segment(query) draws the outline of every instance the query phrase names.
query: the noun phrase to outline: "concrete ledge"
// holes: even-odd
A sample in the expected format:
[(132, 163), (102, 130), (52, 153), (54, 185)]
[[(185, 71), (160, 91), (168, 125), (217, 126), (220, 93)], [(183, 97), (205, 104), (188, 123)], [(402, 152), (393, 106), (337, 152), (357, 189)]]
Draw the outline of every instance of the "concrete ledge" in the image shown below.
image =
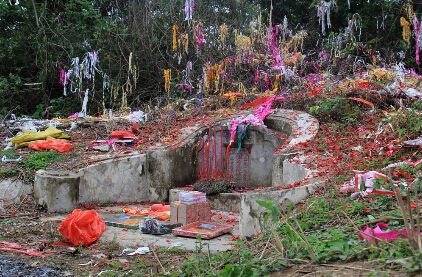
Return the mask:
[(242, 238), (251, 237), (262, 232), (261, 220), (264, 212), (264, 208), (257, 204), (257, 200), (270, 200), (279, 205), (281, 209), (286, 209), (289, 203), (296, 204), (307, 198), (316, 191), (316, 190), (324, 185), (324, 181), (314, 181), (313, 183), (303, 186), (286, 190), (276, 191), (270, 191), (242, 194), (240, 210), (239, 233)]
[[(207, 200), (210, 204), (213, 210), (218, 210), (227, 212), (231, 212), (240, 213), (240, 204), (242, 193), (221, 193), (216, 195), (207, 196)], [(188, 189), (180, 188), (170, 189), (169, 196), (169, 202), (178, 201), (180, 192), (190, 190)]]
[(67, 212), (73, 210), (79, 203), (79, 184), (81, 175), (80, 173), (60, 172), (49, 172), (41, 170), (35, 175), (34, 190), (34, 194), (38, 204), (47, 208), (51, 212)]

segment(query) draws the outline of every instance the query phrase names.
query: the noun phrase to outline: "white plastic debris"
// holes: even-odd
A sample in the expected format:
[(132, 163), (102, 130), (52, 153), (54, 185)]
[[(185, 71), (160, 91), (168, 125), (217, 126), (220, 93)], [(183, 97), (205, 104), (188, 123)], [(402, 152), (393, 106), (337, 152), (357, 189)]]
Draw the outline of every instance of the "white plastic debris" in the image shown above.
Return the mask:
[(21, 125), (20, 130), (23, 132), (32, 131), (36, 132), (37, 130), (37, 129), (33, 122), (31, 121), (26, 121)]
[(136, 249), (137, 250), (130, 248), (126, 248), (123, 250), (121, 255), (125, 255), (132, 256), (138, 254), (143, 255), (149, 253), (150, 251), (149, 247), (140, 247)]
[(81, 117), (86, 117), (87, 115), (87, 105), (88, 101), (89, 89), (86, 89), (83, 101), (81, 113), (80, 111), (79, 116)]
[(411, 98), (416, 97), (421, 98), (422, 96), (422, 92), (419, 91), (413, 88), (409, 88), (405, 90), (404, 91), (404, 92), (407, 96)]
[(422, 137), (419, 137), (419, 138), (412, 140), (410, 140), (404, 141), (404, 144), (408, 146), (422, 146)]
[(10, 162), (20, 162), (22, 160), (22, 156), (18, 156), (20, 157), (15, 159), (10, 159), (6, 157), (8, 156), (4, 155), (1, 160), (3, 163)]
[(147, 114), (142, 111), (134, 111), (126, 117), (126, 119), (133, 123), (146, 122), (147, 120)]
[(71, 122), (71, 126), (67, 129), (64, 129), (68, 132), (69, 132), (73, 130), (77, 127), (77, 123), (75, 122)]

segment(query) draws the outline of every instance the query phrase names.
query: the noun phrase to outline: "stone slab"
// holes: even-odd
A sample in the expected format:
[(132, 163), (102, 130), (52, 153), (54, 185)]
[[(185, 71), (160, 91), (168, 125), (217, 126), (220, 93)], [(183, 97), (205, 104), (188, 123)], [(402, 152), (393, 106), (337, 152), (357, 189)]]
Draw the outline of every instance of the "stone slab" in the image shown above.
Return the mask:
[(25, 195), (32, 193), (32, 186), (26, 184), (19, 180), (9, 179), (5, 179), (0, 181), (0, 209), (4, 206), (11, 204), (18, 203), (22, 200), (21, 198)]

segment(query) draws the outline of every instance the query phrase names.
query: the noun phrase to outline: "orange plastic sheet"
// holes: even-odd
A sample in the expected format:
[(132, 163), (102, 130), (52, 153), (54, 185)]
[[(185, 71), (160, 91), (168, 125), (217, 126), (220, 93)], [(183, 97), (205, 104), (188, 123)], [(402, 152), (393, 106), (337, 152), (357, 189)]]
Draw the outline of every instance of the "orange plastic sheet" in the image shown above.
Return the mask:
[(61, 224), (58, 229), (62, 236), (69, 241), (72, 245), (77, 246), (84, 245), (82, 246), (87, 246), (91, 244), (97, 240), (105, 230), (106, 228), (105, 222), (103, 220), (96, 211), (90, 210), (83, 211), (79, 209), (75, 209)]
[(158, 220), (162, 221), (166, 221), (170, 219), (170, 206), (168, 205), (157, 204), (153, 204), (150, 209), (143, 209), (139, 210), (137, 209), (123, 208), (122, 210), (125, 214), (129, 215), (146, 216), (153, 216), (157, 218)]
[(63, 153), (70, 151), (73, 147), (70, 141), (59, 139), (51, 139), (53, 140), (48, 140), (36, 141), (29, 144), (28, 147), (34, 150), (40, 151), (45, 150), (54, 150), (58, 152)]

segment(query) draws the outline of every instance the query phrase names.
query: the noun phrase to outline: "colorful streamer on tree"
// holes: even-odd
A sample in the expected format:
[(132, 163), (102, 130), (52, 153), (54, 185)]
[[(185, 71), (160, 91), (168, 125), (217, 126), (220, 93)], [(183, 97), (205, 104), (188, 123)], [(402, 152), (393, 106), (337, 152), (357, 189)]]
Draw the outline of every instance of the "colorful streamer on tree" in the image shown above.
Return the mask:
[(193, 0), (186, 0), (185, 2), (185, 6), (184, 10), (185, 14), (185, 21), (192, 20), (193, 16), (193, 14), (195, 6), (195, 1)]
[(172, 28), (172, 48), (173, 52), (176, 52), (178, 49), (177, 32), (178, 34), (179, 26), (176, 24), (174, 24)]
[(170, 90), (171, 73), (171, 69), (165, 69), (164, 72), (164, 87), (165, 91), (169, 96)]
[(420, 58), (419, 54), (420, 50), (420, 41), (421, 39), (420, 32), (422, 24), (422, 22), (419, 22), (419, 21), (415, 15), (413, 18), (413, 24), (415, 35), (415, 44), (416, 42), (415, 49), (415, 56), (416, 64), (419, 65), (420, 63)]
[(404, 41), (408, 44), (410, 43), (410, 23), (403, 17), (400, 18), (400, 23), (403, 29), (402, 32), (402, 36)]

